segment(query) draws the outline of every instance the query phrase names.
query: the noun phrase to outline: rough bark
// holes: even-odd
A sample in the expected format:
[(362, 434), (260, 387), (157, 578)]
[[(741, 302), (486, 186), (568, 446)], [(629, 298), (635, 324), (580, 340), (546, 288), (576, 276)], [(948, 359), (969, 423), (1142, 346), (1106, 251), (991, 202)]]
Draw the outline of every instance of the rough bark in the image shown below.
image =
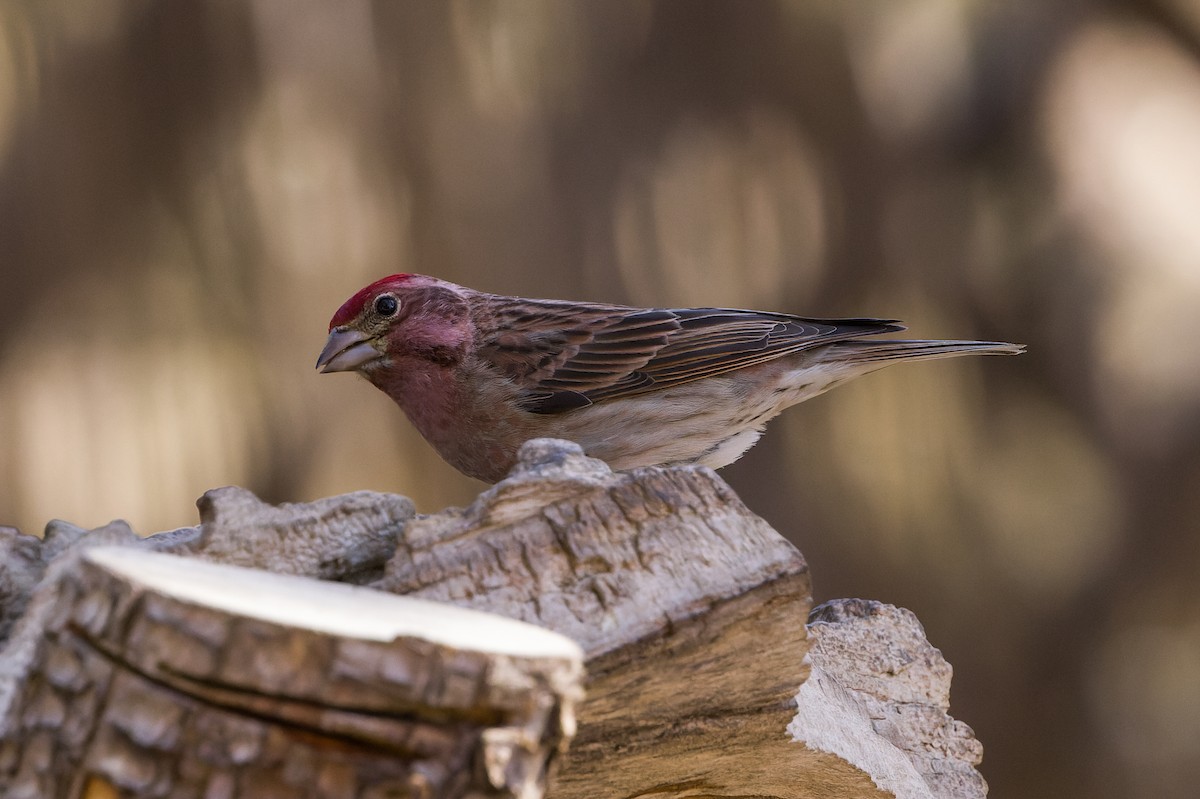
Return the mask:
[(939, 650), (930, 645), (918, 620), (910, 611), (873, 601), (851, 599), (828, 602), (813, 610), (809, 625), (811, 674), (797, 695), (798, 710), (788, 732), (808, 748), (833, 754), (869, 773), (877, 785), (900, 799), (976, 799), (987, 795), (987, 784), (976, 769), (982, 758), (982, 747), (968, 726), (948, 715), (952, 670)]
[(201, 520), (196, 535), (180, 546), (179, 550), (216, 562), (262, 569), (275, 573), (300, 575), (363, 584), (381, 576), (384, 565), (396, 548), (397, 538), (415, 514), (414, 504), (407, 497), (364, 491), (298, 504), (267, 505), (247, 490), (237, 487), (225, 487), (207, 492), (197, 503)]

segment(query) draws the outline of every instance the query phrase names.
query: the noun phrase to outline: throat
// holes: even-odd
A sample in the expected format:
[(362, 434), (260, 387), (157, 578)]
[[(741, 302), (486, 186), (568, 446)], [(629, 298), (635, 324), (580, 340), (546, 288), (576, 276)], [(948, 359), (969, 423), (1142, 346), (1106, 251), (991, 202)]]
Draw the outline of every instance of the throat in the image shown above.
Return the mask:
[(408, 365), (401, 369), (389, 368), (370, 375), (371, 382), (395, 401), (411, 422), (426, 439), (437, 446), (436, 440), (455, 427), (455, 420), (461, 405), (461, 391), (453, 372), (447, 367), (434, 364), (423, 364), (414, 368)]
[(370, 380), (397, 403), (414, 426), (443, 459), (467, 475), (491, 483), (503, 477), (515, 461), (516, 448), (528, 437), (511, 399), (486, 392), (492, 384), (483, 381), (481, 390), (474, 389), (464, 370), (435, 364), (425, 361), (419, 367), (389, 368), (385, 374), (372, 375)]

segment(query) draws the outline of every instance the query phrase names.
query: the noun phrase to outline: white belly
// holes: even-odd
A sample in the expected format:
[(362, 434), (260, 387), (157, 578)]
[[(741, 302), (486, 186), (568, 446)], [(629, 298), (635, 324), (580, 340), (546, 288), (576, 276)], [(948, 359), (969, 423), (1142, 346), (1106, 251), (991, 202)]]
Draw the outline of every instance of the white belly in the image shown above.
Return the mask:
[(722, 441), (714, 448), (697, 459), (697, 463), (715, 469), (719, 469), (736, 461), (758, 440), (762, 433), (762, 428), (744, 430)]

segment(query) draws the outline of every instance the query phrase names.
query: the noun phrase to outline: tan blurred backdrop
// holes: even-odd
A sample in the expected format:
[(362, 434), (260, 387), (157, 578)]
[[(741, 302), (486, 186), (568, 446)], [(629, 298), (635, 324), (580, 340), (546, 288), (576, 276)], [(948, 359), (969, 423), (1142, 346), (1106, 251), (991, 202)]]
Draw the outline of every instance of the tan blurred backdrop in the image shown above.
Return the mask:
[(800, 545), (812, 564), (819, 599), (864, 595), (913, 608), (956, 669), (952, 709), (985, 743), (984, 773), (998, 797), (1194, 797), (1200, 771), (1200, 2), (821, 0), (815, 2), (246, 0), (4, 0), (0, 19), (0, 521), (36, 533), (52, 516), (91, 526), (124, 516), (142, 533), (195, 523), (194, 499), (207, 488), (237, 482), (273, 501), (298, 501), (360, 488), (405, 492), (426, 512), (467, 501), (481, 488), (441, 463), (385, 397), (360, 380), (313, 371), (329, 316), (353, 290), (386, 273), (416, 270), (499, 293), (653, 304), (750, 306), (812, 314), (903, 317), (917, 336), (1000, 338), (1030, 345), (1022, 359), (969, 359), (884, 371), (788, 412), (726, 477), (753, 508)]

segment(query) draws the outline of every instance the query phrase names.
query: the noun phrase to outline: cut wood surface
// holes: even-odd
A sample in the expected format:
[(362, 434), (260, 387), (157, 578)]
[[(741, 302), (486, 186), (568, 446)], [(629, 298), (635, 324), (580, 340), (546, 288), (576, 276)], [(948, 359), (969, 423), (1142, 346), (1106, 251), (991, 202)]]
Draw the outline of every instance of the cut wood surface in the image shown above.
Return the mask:
[[(577, 708), (578, 732), (547, 790), (550, 797), (926, 797), (975, 799), (987, 791), (976, 770), (981, 750), (968, 728), (946, 715), (950, 670), (909, 612), (856, 599), (826, 604), (806, 627), (811, 601), (807, 564), (797, 550), (748, 509), (719, 477), (703, 467), (653, 468), (615, 474), (568, 442), (529, 441), (511, 475), (464, 508), (419, 517), (406, 497), (361, 492), (304, 504), (269, 505), (236, 486), (210, 491), (199, 501), (200, 525), (139, 539), (120, 521), (91, 532), (54, 522), (43, 541), (0, 529), (0, 594), (11, 631), (0, 662), (0, 796), (346, 796), (369, 795), (373, 779), (404, 796), (538, 796), (546, 788), (543, 771), (569, 737), (578, 666), (509, 635), (511, 622), (487, 616), (456, 631), (452, 605), (531, 623), (576, 641), (585, 655), (586, 697)], [(84, 557), (97, 543), (178, 555), (151, 577), (114, 567), (109, 553)], [(399, 599), (383, 592), (431, 601), (452, 614), (424, 611), (425, 631), (371, 615)], [(320, 590), (282, 603), (264, 570), (362, 584), (372, 589), (294, 580)], [(256, 567), (231, 583), (181, 575), (200, 560)], [(160, 793), (171, 781), (220, 768), (233, 769), (203, 793)], [(37, 793), (61, 771), (119, 793)], [(136, 607), (148, 613), (136, 644), (110, 621)], [(462, 698), (469, 683), (488, 712), (438, 705), (439, 690)], [(106, 602), (108, 626), (95, 627), (88, 610)], [(200, 744), (208, 730), (239, 745)], [(121, 733), (81, 736), (87, 724)], [(87, 746), (109, 746), (99, 760)]]

